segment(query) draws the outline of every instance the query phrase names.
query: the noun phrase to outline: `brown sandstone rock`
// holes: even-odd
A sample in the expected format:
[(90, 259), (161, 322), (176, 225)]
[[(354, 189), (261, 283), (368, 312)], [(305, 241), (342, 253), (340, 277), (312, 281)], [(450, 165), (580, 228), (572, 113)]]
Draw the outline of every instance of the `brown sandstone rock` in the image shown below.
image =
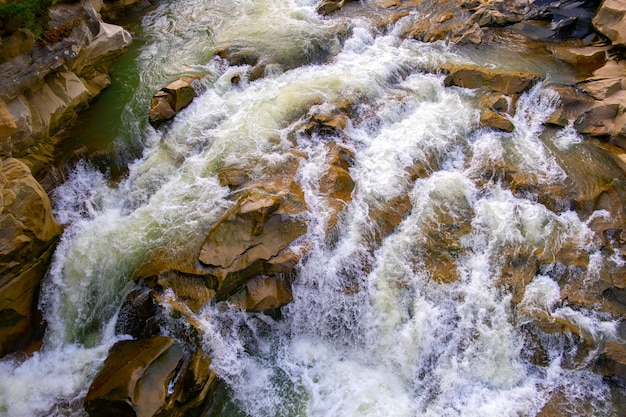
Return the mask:
[(102, 368), (91, 385), (85, 399), (85, 408), (91, 417), (117, 415), (115, 416), (150, 417), (158, 415), (163, 417), (177, 415), (186, 410), (199, 408), (207, 400), (209, 391), (215, 382), (215, 375), (209, 370), (210, 360), (201, 351), (197, 351), (191, 356), (185, 353), (183, 347), (172, 338), (163, 336), (156, 336), (145, 339), (118, 342), (112, 347)]
[(606, 136), (610, 137), (620, 135), (626, 123), (624, 116), (626, 98), (626, 90), (621, 90), (609, 96), (604, 100), (595, 102), (585, 111), (581, 113), (575, 123), (576, 129), (581, 133), (587, 134), (591, 136)]
[(622, 45), (626, 44), (626, 4), (621, 0), (604, 0), (600, 6), (593, 20), (594, 25), (598, 31), (608, 37), (614, 45)]
[(351, 201), (355, 184), (348, 171), (354, 160), (354, 156), (351, 151), (336, 144), (332, 141), (329, 145), (328, 157), (329, 161), (329, 170), (321, 177), (319, 188), (321, 194), (326, 197), (327, 205), (331, 211), (331, 215), (327, 227), (326, 233), (329, 237), (332, 230), (337, 224), (341, 210)]
[(291, 302), (293, 298), (290, 284), (283, 279), (275, 277), (260, 276), (247, 282), (242, 290), (230, 298), (229, 301), (240, 308), (247, 311), (254, 312), (260, 312), (269, 311), (278, 308)]
[(572, 47), (554, 46), (554, 56), (559, 60), (573, 65), (576, 69), (578, 73), (589, 72), (601, 67), (607, 62), (608, 51), (609, 47), (596, 47), (592, 46), (582, 47)]
[(502, 93), (508, 95), (519, 94), (529, 89), (535, 82), (539, 80), (539, 75), (530, 73), (513, 71), (499, 71), (467, 65), (445, 67), (442, 69), (448, 72), (444, 82), (447, 87), (452, 85), (471, 89), (475, 89), (484, 87), (491, 91)]
[(307, 232), (307, 222), (299, 215), (307, 209), (302, 192), (294, 182), (291, 187), (285, 189), (256, 189), (246, 192), (239, 200), (210, 230), (200, 252), (199, 260), (210, 269), (210, 273), (218, 279), (217, 297), (222, 298), (227, 297), (237, 291), (252, 277), (263, 274), (269, 275), (287, 272), (297, 263), (297, 255), (289, 248), (295, 239)]
[(604, 66), (593, 72), (592, 76), (578, 83), (576, 86), (596, 100), (603, 100), (625, 88), (626, 62), (608, 61)]
[(184, 79), (179, 79), (169, 84), (153, 95), (149, 115), (150, 123), (156, 126), (175, 117), (178, 112), (189, 105), (196, 96), (195, 91), (188, 81)]
[(495, 111), (491, 109), (485, 109), (481, 114), (480, 122), (482, 126), (486, 127), (490, 127), (507, 132), (511, 132), (514, 130), (514, 126), (510, 119), (503, 114)]
[(327, 15), (341, 9), (345, 5), (345, 0), (324, 0), (316, 7), (319, 14)]
[(53, 218), (49, 198), (32, 176), (29, 169), (22, 163), (15, 159), (6, 159), (0, 162), (0, 339), (0, 356), (25, 347), (41, 330), (37, 306), (40, 283), (47, 269), (48, 262), (52, 253), (52, 247), (62, 230)]

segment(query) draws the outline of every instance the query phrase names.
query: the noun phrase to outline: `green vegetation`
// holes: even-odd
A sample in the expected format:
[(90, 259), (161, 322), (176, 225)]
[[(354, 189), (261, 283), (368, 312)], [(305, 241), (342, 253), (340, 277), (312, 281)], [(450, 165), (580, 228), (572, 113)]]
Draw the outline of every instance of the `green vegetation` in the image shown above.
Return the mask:
[(36, 38), (40, 37), (44, 30), (48, 20), (48, 9), (51, 4), (51, 0), (10, 0), (5, 3), (0, 3), (0, 33), (4, 34), (13, 32), (19, 28), (27, 28), (34, 34)]

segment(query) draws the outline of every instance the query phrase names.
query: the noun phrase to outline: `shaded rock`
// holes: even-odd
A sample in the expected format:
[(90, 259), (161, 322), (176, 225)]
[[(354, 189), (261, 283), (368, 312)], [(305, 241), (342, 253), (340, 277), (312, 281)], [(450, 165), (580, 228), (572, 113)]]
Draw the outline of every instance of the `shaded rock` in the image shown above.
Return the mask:
[(150, 7), (152, 3), (148, 0), (105, 0), (102, 4), (100, 12), (104, 20), (109, 21), (114, 21), (131, 13)]
[(169, 415), (163, 412), (172, 407), (175, 397), (172, 385), (176, 384), (185, 361), (184, 348), (170, 337), (157, 336), (150, 338), (133, 341), (120, 341), (112, 347), (102, 368), (91, 385), (84, 402), (86, 410), (91, 417), (117, 415), (115, 416), (151, 417), (157, 415)]
[(0, 39), (0, 63), (7, 62), (20, 55), (29, 53), (33, 48), (35, 44), (35, 38), (32, 32), (24, 28), (18, 30), (18, 31), (7, 37)]
[(556, 31), (551, 29), (547, 26), (545, 22), (538, 22), (524, 21), (513, 24), (507, 28), (528, 37), (532, 39), (541, 40), (550, 40), (556, 38)]
[(120, 309), (115, 327), (116, 334), (122, 334), (131, 336), (138, 339), (146, 338), (159, 335), (161, 331), (161, 324), (158, 317), (161, 307), (157, 305), (153, 292), (143, 289), (138, 289), (130, 292), (127, 296)]

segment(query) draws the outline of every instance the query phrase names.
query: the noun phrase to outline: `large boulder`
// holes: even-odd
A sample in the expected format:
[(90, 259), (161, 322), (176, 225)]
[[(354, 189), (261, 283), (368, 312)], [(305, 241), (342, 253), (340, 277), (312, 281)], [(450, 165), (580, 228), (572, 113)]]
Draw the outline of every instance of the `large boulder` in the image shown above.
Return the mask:
[(229, 302), (245, 311), (254, 312), (265, 312), (274, 310), (287, 304), (293, 300), (292, 290), (289, 282), (279, 277), (273, 276), (259, 276), (247, 282), (242, 290), (233, 296), (229, 298)]
[(306, 211), (306, 205), (302, 191), (294, 182), (288, 189), (254, 189), (244, 194), (230, 210), (210, 229), (199, 254), (199, 260), (210, 269), (210, 273), (218, 279), (217, 298), (224, 298), (235, 293), (251, 278), (261, 274), (270, 275), (289, 272), (299, 260), (298, 251), (291, 246), (297, 238), (305, 234), (307, 230), (307, 221), (300, 215)]
[(192, 354), (186, 353), (183, 346), (170, 337), (156, 336), (145, 339), (122, 341), (115, 344), (111, 349), (103, 366), (90, 387), (84, 402), (86, 410), (91, 417), (107, 416), (130, 417), (143, 417), (183, 415), (187, 412), (197, 411), (201, 409), (215, 383), (215, 375), (209, 368), (211, 361), (199, 350)]
[(610, 39), (614, 45), (626, 45), (626, 3), (622, 0), (604, 0), (600, 6), (593, 20), (593, 24), (598, 31)]
[(0, 357), (15, 350), (27, 348), (30, 342), (40, 336), (41, 327), (40, 318), (37, 307), (40, 283), (47, 269), (47, 263), (51, 256), (53, 245), (62, 230), (53, 218), (48, 196), (32, 176), (28, 167), (18, 160), (10, 158), (0, 162), (0, 334)]

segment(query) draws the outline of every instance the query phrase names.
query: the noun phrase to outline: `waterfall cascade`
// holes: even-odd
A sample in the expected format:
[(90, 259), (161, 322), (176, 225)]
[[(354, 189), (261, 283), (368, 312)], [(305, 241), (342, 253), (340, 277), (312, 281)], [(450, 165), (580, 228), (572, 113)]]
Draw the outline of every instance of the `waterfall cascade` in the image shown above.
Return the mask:
[[(367, 17), (345, 13), (331, 19), (316, 13), (317, 0), (268, 1), (181, 0), (161, 3), (142, 18), (142, 42), (130, 71), (138, 73), (139, 86), (120, 115), (120, 133), (144, 148), (142, 157), (131, 163), (124, 179), (115, 184), (87, 162), (81, 162), (54, 192), (55, 216), (66, 227), (42, 290), (41, 306), (47, 325), (43, 348), (25, 361), (9, 357), (0, 362), (0, 416), (86, 415), (82, 401), (113, 344), (132, 337), (115, 330), (120, 308), (129, 292), (142, 284), (132, 280), (151, 265), (176, 265), (186, 273), (200, 273), (196, 258), (210, 230), (237, 206), (238, 197), (251, 190), (223, 184), (224, 172), (242, 173), (248, 184), (265, 184), (290, 171), (307, 207), (292, 216), (306, 223), (306, 231), (293, 240), (298, 263), (281, 278), (289, 281), (293, 300), (272, 314), (241, 311), (228, 297), (217, 298), (188, 313), (198, 345), (211, 356), (211, 368), (224, 384), (225, 402), (212, 415), (255, 416), (536, 416), (557, 397), (566, 415), (617, 416), (611, 397), (624, 390), (593, 370), (606, 344), (624, 344), (619, 313), (586, 301), (586, 294), (623, 275), (624, 261), (618, 246), (604, 244), (621, 220), (599, 200), (623, 197), (626, 177), (618, 159), (583, 138), (571, 127), (547, 127), (546, 122), (559, 106), (559, 97), (549, 84), (566, 76), (555, 67), (542, 66), (541, 80), (511, 101), (510, 131), (480, 127), (482, 90), (446, 85), (446, 74), (437, 72), (442, 66), (471, 65), (534, 72), (539, 63), (512, 59), (516, 51), (499, 52), (439, 42), (425, 43), (404, 37), (409, 26), (423, 17), (412, 12), (383, 30)], [(180, 75), (192, 76), (199, 96), (172, 121), (157, 130), (144, 123), (150, 94)], [(330, 205), (322, 180), (332, 165), (332, 145), (343, 151), (351, 191)], [(215, 53), (226, 50), (233, 56), (256, 56), (232, 66)], [(250, 80), (250, 69), (267, 59), (261, 78)], [(162, 332), (177, 338), (182, 330), (160, 323)], [(172, 291), (162, 302), (175, 311)]]

